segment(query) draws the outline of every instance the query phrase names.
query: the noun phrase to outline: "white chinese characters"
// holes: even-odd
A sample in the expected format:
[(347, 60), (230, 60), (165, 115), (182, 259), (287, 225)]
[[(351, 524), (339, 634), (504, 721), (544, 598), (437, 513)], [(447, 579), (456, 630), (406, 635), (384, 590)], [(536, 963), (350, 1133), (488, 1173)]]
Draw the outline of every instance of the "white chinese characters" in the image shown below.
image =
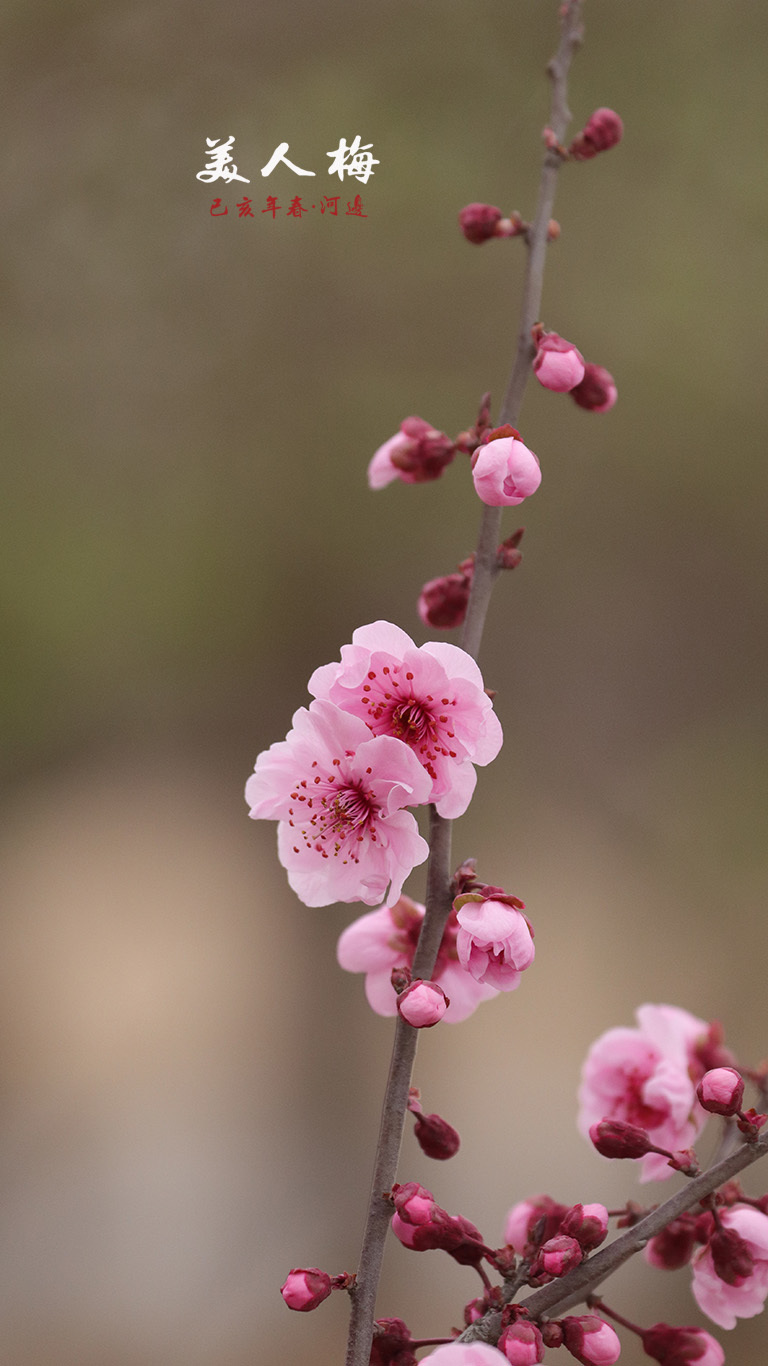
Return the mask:
[[(343, 183), (344, 176), (353, 177), (365, 185), (374, 173), (373, 167), (381, 164), (372, 154), (372, 143), (362, 145), (362, 139), (358, 133), (349, 145), (343, 137), (336, 149), (325, 154), (330, 160), (328, 175), (337, 175)], [(198, 172), (196, 178), (209, 183), (221, 179), (228, 183), (234, 180), (250, 183), (249, 178), (239, 174), (231, 153), (235, 137), (231, 135), (225, 139), (206, 138), (207, 149), (205, 153), (207, 159), (204, 170)], [(262, 177), (268, 177), (278, 165), (283, 165), (295, 174), (301, 176), (316, 176), (316, 171), (302, 168), (287, 157), (289, 142), (281, 141), (260, 171)]]

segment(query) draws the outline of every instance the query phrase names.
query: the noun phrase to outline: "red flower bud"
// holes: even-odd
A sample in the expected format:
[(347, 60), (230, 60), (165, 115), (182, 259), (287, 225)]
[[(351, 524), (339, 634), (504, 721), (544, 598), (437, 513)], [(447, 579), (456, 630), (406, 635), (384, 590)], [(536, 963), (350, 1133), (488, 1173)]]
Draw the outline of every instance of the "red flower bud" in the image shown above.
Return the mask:
[(306, 1312), (313, 1310), (329, 1296), (332, 1288), (330, 1275), (317, 1268), (298, 1268), (291, 1270), (280, 1292), (287, 1306), (295, 1311)]
[(646, 1131), (639, 1127), (616, 1120), (603, 1119), (599, 1123), (592, 1125), (589, 1131), (590, 1138), (599, 1153), (610, 1158), (639, 1158), (654, 1150), (653, 1146)]
[(663, 1366), (723, 1366), (724, 1358), (723, 1349), (709, 1333), (699, 1327), (675, 1327), (659, 1322), (642, 1333), (642, 1341), (645, 1352)]
[(593, 112), (583, 129), (574, 139), (569, 149), (570, 156), (577, 160), (591, 159), (600, 152), (607, 150), (618, 144), (623, 134), (623, 123), (617, 112), (605, 107), (601, 107)]
[(437, 1160), (447, 1160), (456, 1154), (460, 1146), (460, 1137), (457, 1131), (436, 1113), (417, 1116), (414, 1130), (415, 1136), (422, 1150), (427, 1155)]
[(491, 205), (477, 202), (473, 202), (465, 206), (459, 213), (459, 224), (462, 232), (467, 240), (475, 244), (480, 244), (497, 235), (496, 230), (497, 224), (502, 220), (502, 213), (500, 209)]
[(604, 367), (586, 363), (584, 376), (580, 383), (570, 390), (570, 395), (579, 406), (590, 411), (599, 413), (606, 412), (615, 404), (617, 397), (616, 385), (610, 373)]

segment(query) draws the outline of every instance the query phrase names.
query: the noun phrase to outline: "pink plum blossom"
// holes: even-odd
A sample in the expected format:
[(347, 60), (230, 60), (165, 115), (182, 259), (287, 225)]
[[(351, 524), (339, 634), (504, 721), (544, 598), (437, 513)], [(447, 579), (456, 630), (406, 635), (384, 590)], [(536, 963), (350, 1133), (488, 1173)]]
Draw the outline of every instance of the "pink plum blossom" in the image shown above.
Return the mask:
[(566, 392), (571, 390), (583, 380), (585, 372), (584, 358), (576, 347), (556, 333), (542, 334), (538, 341), (538, 348), (533, 363), (534, 373), (543, 387), (555, 392)]
[(443, 433), (434, 428), (422, 418), (413, 416), (402, 421), (399, 432), (379, 447), (369, 463), (368, 472), (369, 486), (374, 490), (380, 489), (397, 479), (407, 483), (426, 482), (438, 478), (455, 456), (455, 444)]
[(620, 1341), (614, 1329), (608, 1324), (597, 1316), (567, 1317), (561, 1321), (564, 1344), (570, 1353), (584, 1366), (613, 1366), (620, 1356)]
[(516, 506), (536, 491), (541, 481), (541, 471), (537, 457), (529, 450), (519, 438), (519, 433), (494, 438), (477, 448), (472, 458), (472, 475), (476, 492), (481, 501), (490, 506)]
[(692, 1260), (693, 1281), (692, 1292), (701, 1310), (714, 1322), (724, 1329), (735, 1328), (737, 1319), (754, 1317), (762, 1311), (768, 1291), (768, 1216), (749, 1206), (736, 1205), (719, 1213), (720, 1222), (728, 1230), (734, 1231), (744, 1242), (752, 1260), (752, 1269), (749, 1275), (735, 1275), (730, 1285), (717, 1274), (711, 1248), (708, 1244), (696, 1252)]
[[(592, 1045), (583, 1068), (579, 1097), (579, 1130), (585, 1135), (605, 1118), (645, 1130), (654, 1145), (673, 1151), (690, 1147), (707, 1119), (696, 1098), (695, 1085), (703, 1070), (696, 1057), (696, 1045), (708, 1034), (708, 1024), (684, 1010), (666, 1005), (644, 1005), (635, 1012), (639, 1028), (617, 1028), (609, 1030)], [(665, 1157), (650, 1152), (642, 1158), (641, 1181), (664, 1179), (672, 1173)]]
[(433, 1027), (443, 1018), (450, 1003), (441, 987), (433, 982), (415, 978), (408, 987), (397, 996), (397, 1009), (402, 1019), (415, 1028), (426, 1028)]
[(378, 621), (354, 630), (352, 643), (341, 648), (341, 661), (320, 667), (311, 676), (308, 687), (314, 697), (328, 701), (366, 722), (375, 735), (393, 737), (409, 746), (431, 779), (428, 801), (435, 803), (439, 814), (451, 820), (465, 812), (477, 782), (474, 764), (485, 765), (497, 756), (502, 742), (502, 729), (485, 692), (481, 671), (469, 654), (448, 642), (429, 642), (418, 648), (406, 633), (390, 622)]
[[(348, 971), (366, 973), (365, 991), (370, 1006), (378, 1014), (391, 1017), (397, 1013), (397, 996), (390, 980), (393, 967), (412, 964), (425, 909), (423, 905), (402, 895), (396, 904), (366, 913), (343, 931), (338, 943), (337, 956), (341, 967)], [(451, 912), (431, 978), (443, 988), (450, 1001), (444, 1020), (456, 1024), (471, 1015), (480, 1003), (499, 994), (493, 986), (477, 982), (458, 962), (456, 943), (458, 928), (455, 912)]]
[(521, 974), (534, 960), (535, 952), (530, 924), (522, 912), (523, 903), (516, 898), (485, 899), (469, 894), (458, 898), (454, 902), (459, 928), (456, 944), (460, 964), (477, 980), (490, 985), (501, 991), (512, 991), (519, 985)]
[(480, 1342), (455, 1342), (440, 1346), (426, 1358), (434, 1366), (507, 1366), (507, 1359), (504, 1354), (488, 1344)]
[(291, 1270), (280, 1292), (287, 1306), (295, 1311), (306, 1312), (313, 1310), (329, 1296), (332, 1288), (330, 1275), (317, 1268), (298, 1268)]
[(427, 801), (431, 784), (428, 775), (407, 746), (387, 735), (373, 737), (364, 722), (323, 700), (296, 711), (288, 737), (260, 755), (245, 790), (251, 818), (278, 820), (278, 854), (292, 888), (307, 906), (322, 906), (336, 902), (362, 901), (370, 906), (383, 898), (391, 881), (390, 898), (397, 901), (406, 876), (428, 856), (428, 844), (419, 834), (414, 816), (401, 808)]

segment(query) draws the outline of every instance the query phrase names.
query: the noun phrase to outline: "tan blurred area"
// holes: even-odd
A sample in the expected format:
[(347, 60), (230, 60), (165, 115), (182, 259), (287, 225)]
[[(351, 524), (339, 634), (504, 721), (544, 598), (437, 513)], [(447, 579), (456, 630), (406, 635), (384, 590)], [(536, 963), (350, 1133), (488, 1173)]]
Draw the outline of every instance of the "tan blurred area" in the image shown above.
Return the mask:
[[(290, 1315), (277, 1292), (290, 1266), (355, 1267), (391, 1029), (365, 1009), (361, 981), (336, 969), (335, 939), (356, 908), (308, 910), (296, 902), (276, 861), (273, 826), (249, 823), (241, 789), (259, 751), (283, 736), (314, 667), (333, 658), (358, 624), (387, 616), (423, 641), (414, 601), (423, 581), (450, 570), (473, 548), (479, 509), (462, 466), (436, 484), (368, 493), (364, 465), (404, 416), (416, 412), (452, 435), (471, 423), (485, 388), (500, 400), (512, 355), (524, 256), (519, 242), (468, 246), (454, 224), (460, 206), (477, 199), (532, 215), (558, 4), (542, 0), (394, 0), (386, 6), (66, 0), (7, 1), (3, 22), (2, 410), (4, 493), (0, 507), (0, 604), (4, 821), (0, 847), (0, 1360), (10, 1366), (332, 1366), (343, 1359), (347, 1305), (337, 1294), (314, 1315)], [(462, 1132), (461, 1154), (437, 1168), (406, 1137), (401, 1178), (421, 1180), (497, 1242), (508, 1206), (543, 1189), (563, 1200), (661, 1198), (594, 1156), (575, 1132), (577, 1070), (592, 1039), (646, 1001), (669, 1001), (722, 1022), (745, 1063), (765, 1056), (766, 870), (766, 175), (765, 16), (756, 0), (587, 0), (587, 41), (574, 66), (570, 100), (576, 129), (599, 104), (619, 109), (627, 134), (611, 155), (563, 171), (556, 212), (563, 233), (550, 252), (542, 320), (616, 375), (620, 402), (602, 418), (531, 386), (520, 426), (543, 466), (542, 490), (507, 525), (526, 525), (523, 566), (497, 588), (481, 662), (505, 729), (505, 745), (455, 834), (455, 853), (524, 899), (536, 930), (537, 962), (518, 991), (421, 1040), (416, 1079), (425, 1101)], [(478, 1288), (466, 1268), (391, 1248), (379, 1308), (429, 1337), (453, 1325)], [(630, 1318), (700, 1324), (685, 1272), (665, 1278), (641, 1265), (625, 1269), (611, 1298)], [(263, 216), (266, 194), (314, 199), (289, 169), (259, 173), (280, 141), (322, 194), (341, 194), (341, 215)], [(380, 162), (367, 185), (328, 180), (326, 153), (359, 133)], [(207, 138), (231, 136), (243, 185), (201, 184)], [(729, 1366), (765, 1359), (764, 1319), (723, 1335)], [(359, 190), (367, 218), (342, 212)], [(254, 219), (236, 214), (243, 193), (253, 197)], [(230, 206), (224, 219), (208, 212), (217, 194)], [(647, 1360), (627, 1342), (621, 1361)]]

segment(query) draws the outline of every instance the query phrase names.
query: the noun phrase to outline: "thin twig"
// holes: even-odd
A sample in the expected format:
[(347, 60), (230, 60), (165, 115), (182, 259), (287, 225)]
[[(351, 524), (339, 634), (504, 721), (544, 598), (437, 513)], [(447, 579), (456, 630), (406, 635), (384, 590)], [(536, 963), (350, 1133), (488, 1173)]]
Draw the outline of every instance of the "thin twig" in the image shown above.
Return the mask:
[[(418, 1032), (398, 1018), (384, 1100), (366, 1223), (355, 1285), (350, 1292), (352, 1304), (346, 1366), (369, 1366), (376, 1298), (391, 1207), (384, 1196), (395, 1182)], [(516, 421), (533, 355), (530, 330), (540, 311), (548, 228), (561, 158), (549, 150), (544, 159), (535, 220), (527, 237), (528, 254), (516, 355), (499, 423)], [(413, 977), (430, 978), (451, 907), (451, 823), (430, 808), (430, 854), (427, 872), (426, 911), (413, 965)], [(472, 589), (461, 642), (463, 649), (477, 659), (491, 593), (498, 571), (496, 558), (502, 509), (486, 507), (480, 526)], [(581, 0), (569, 0), (562, 14), (561, 41), (548, 69), (552, 82), (550, 125), (561, 142), (569, 117), (566, 100), (568, 67), (581, 38)]]

